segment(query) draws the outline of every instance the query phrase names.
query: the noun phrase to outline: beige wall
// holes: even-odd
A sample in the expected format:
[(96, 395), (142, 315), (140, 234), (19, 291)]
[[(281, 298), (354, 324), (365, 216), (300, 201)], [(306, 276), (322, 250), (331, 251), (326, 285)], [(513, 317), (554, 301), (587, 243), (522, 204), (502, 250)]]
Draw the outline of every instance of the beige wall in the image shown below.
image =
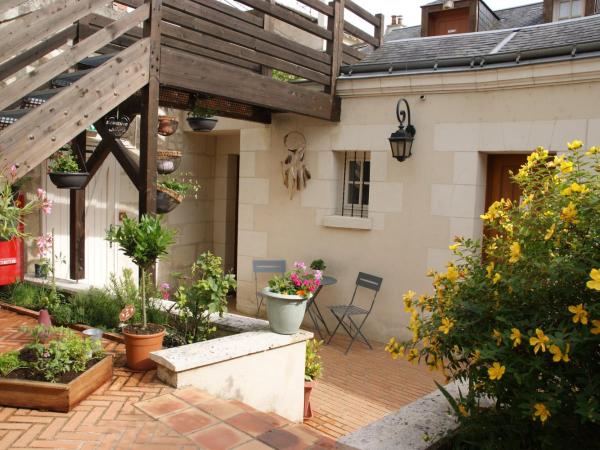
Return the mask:
[[(479, 217), (484, 208), (486, 153), (506, 152), (527, 153), (540, 144), (559, 152), (564, 149), (567, 141), (578, 138), (597, 145), (600, 141), (600, 66), (598, 61), (584, 61), (579, 69), (587, 78), (575, 74), (579, 68), (569, 63), (547, 67), (543, 84), (527, 69), (517, 69), (469, 74), (402, 77), (341, 82), (340, 92), (343, 96), (341, 123), (333, 124), (292, 115), (277, 115), (269, 128), (241, 130), (241, 156), (239, 246), (238, 272), (240, 281), (238, 309), (255, 312), (254, 287), (251, 263), (254, 258), (285, 258), (289, 264), (296, 260), (326, 259), (328, 272), (340, 280), (336, 286), (324, 288), (318, 301), (325, 305), (348, 302), (358, 272), (363, 271), (384, 277), (383, 286), (372, 315), (366, 325), (367, 336), (383, 341), (403, 331), (409, 319), (402, 307), (401, 294), (407, 290), (429, 291), (429, 281), (424, 275), (428, 268), (442, 269), (451, 256), (448, 247), (455, 235), (479, 237), (482, 229)], [(368, 230), (325, 227), (323, 218), (335, 213), (337, 193), (341, 184), (335, 162), (335, 151), (371, 151), (371, 195)], [(301, 131), (307, 139), (307, 163), (314, 177), (306, 191), (289, 201), (281, 179), (280, 164), (286, 154), (282, 138), (291, 130)], [(413, 123), (418, 129), (412, 157), (402, 164), (392, 159), (387, 137), (397, 128), (395, 108), (399, 96), (406, 96), (413, 109)], [(509, 85), (502, 79), (513, 79)]]

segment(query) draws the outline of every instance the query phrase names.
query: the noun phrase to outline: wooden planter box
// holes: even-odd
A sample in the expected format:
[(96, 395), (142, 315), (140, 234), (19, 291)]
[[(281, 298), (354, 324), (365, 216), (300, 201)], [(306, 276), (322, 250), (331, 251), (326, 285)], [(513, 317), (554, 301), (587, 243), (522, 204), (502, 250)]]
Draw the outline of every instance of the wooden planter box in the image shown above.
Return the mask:
[(36, 409), (59, 412), (68, 412), (103, 384), (112, 379), (113, 365), (113, 358), (109, 355), (67, 384), (13, 379), (0, 379), (0, 406)]

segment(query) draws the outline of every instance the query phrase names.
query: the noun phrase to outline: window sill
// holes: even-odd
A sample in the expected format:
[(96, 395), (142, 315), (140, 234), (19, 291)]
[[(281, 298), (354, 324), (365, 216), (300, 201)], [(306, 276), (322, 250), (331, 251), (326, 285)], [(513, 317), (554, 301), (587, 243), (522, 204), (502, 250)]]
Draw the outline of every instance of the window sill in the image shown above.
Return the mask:
[(364, 218), (343, 216), (335, 215), (323, 217), (322, 222), (322, 226), (326, 227), (337, 228), (353, 229), (364, 230), (371, 230), (373, 226), (371, 218)]

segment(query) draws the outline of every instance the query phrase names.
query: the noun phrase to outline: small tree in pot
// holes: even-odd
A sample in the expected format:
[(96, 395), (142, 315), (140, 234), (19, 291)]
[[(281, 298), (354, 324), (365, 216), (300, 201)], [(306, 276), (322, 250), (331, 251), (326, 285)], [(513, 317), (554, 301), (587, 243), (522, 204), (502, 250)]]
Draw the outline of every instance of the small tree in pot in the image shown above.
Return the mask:
[(174, 231), (163, 226), (159, 218), (144, 214), (139, 221), (125, 217), (121, 226), (109, 228), (106, 238), (109, 242), (118, 244), (120, 249), (138, 266), (141, 272), (141, 288), (142, 324), (131, 324), (125, 327), (123, 331), (126, 341), (127, 363), (129, 367), (135, 370), (148, 370), (154, 366), (149, 357), (150, 352), (161, 348), (165, 331), (163, 326), (147, 323), (146, 298), (146, 273), (160, 258), (167, 254), (167, 249), (174, 241)]
[(316, 380), (322, 376), (323, 368), (321, 358), (318, 353), (323, 342), (315, 339), (307, 341), (306, 347), (305, 368), (304, 406), (304, 418), (312, 418), (312, 411), (310, 403), (310, 397), (312, 390), (315, 386)]

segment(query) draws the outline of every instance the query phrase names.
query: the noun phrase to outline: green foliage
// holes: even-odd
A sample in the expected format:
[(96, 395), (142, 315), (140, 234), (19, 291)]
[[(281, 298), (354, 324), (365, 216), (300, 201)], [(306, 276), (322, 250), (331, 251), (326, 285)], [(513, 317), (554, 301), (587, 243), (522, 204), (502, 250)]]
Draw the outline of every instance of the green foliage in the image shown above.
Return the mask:
[(314, 270), (324, 271), (326, 268), (327, 267), (323, 259), (318, 259), (311, 262), (310, 267), (313, 271)]
[(195, 118), (212, 118), (217, 113), (214, 110), (200, 105), (196, 105), (192, 110), (188, 112), (188, 117)]
[(175, 231), (163, 226), (159, 217), (147, 215), (143, 215), (139, 221), (125, 217), (121, 226), (115, 227), (111, 226), (107, 233), (106, 239), (112, 243), (117, 243), (122, 251), (131, 258), (134, 263), (140, 267), (142, 273), (141, 282), (142, 322), (143, 328), (147, 328), (146, 288), (146, 271), (160, 258), (167, 254), (168, 247), (174, 242)]
[(271, 292), (286, 295), (296, 295), (306, 298), (310, 298), (318, 288), (320, 284), (322, 276), (321, 272), (317, 270), (307, 269), (305, 263), (301, 262), (295, 262), (293, 269), (282, 276), (274, 276), (268, 283)]
[(57, 173), (77, 173), (81, 172), (79, 165), (73, 154), (72, 146), (66, 145), (54, 154), (51, 158), (49, 164), (49, 171)]
[(43, 300), (47, 293), (47, 289), (36, 285), (24, 282), (18, 282), (13, 285), (9, 295), (6, 300), (12, 304), (37, 311), (43, 308)]
[(14, 370), (23, 366), (23, 364), (19, 358), (19, 353), (16, 351), (13, 351), (0, 354), (0, 376), (5, 377)]
[(183, 196), (193, 193), (194, 197), (197, 197), (198, 192), (200, 191), (201, 187), (196, 180), (190, 173), (184, 173), (176, 177), (174, 176), (165, 177), (161, 178), (158, 182), (158, 186), (170, 189), (174, 191)]
[(210, 314), (217, 313), (221, 315), (227, 311), (227, 293), (232, 289), (236, 288), (235, 276), (231, 274), (225, 274), (222, 268), (222, 259), (207, 251), (201, 255), (193, 265), (191, 271), (191, 277), (186, 285), (181, 284), (175, 295), (183, 321), (183, 333), (189, 343), (202, 341), (207, 339), (217, 330), (209, 324)]
[(289, 82), (294, 81), (300, 79), (298, 76), (285, 72), (276, 69), (272, 69), (272, 77), (273, 79), (285, 82)]
[[(456, 255), (445, 274), (432, 272), (434, 294), (418, 296), (411, 291), (404, 295), (405, 308), (411, 315), (410, 327), (414, 339), (403, 344), (390, 340), (387, 349), (395, 358), (406, 353), (410, 361), (423, 360), (429, 367), (442, 369), (449, 378), (469, 382), (470, 389), (453, 408), (461, 423), (456, 448), (527, 449), (567, 447), (595, 448), (600, 429), (600, 149), (594, 147), (585, 152), (580, 141), (574, 141), (566, 155), (553, 157), (542, 147), (530, 155), (527, 162), (514, 177), (523, 193), (519, 204), (504, 199), (494, 203), (482, 217), (487, 228), (483, 249), (478, 242), (458, 238), (450, 247)], [(494, 407), (481, 409), (481, 401), (490, 398)]]
[(321, 377), (323, 370), (321, 358), (318, 353), (324, 341), (318, 341), (315, 339), (307, 341), (306, 345), (305, 368), (305, 381), (312, 381), (317, 379)]
[(8, 179), (0, 172), (0, 240), (9, 240), (15, 237), (27, 237), (27, 234), (19, 230), (19, 226), (24, 224), (24, 218), (29, 215), (39, 210), (46, 201), (45, 192), (39, 191), (38, 196), (33, 200), (28, 201), (21, 205), (17, 205), (16, 197), (15, 193), (18, 188), (13, 175), (8, 175)]
[(119, 313), (124, 305), (118, 300), (102, 289), (92, 288), (87, 291), (75, 294), (70, 300), (70, 307), (72, 311), (72, 319), (74, 323), (80, 323), (108, 330), (113, 330), (118, 328), (119, 324)]
[[(35, 355), (28, 363), (29, 367), (33, 368), (43, 375), (47, 381), (56, 382), (64, 374), (72, 371), (78, 373), (85, 371), (88, 363), (91, 359), (103, 356), (101, 342), (81, 337), (75, 332), (67, 328), (57, 327), (45, 328), (47, 327), (40, 326), (30, 329), (26, 329), (32, 336), (34, 342), (25, 346), (24, 350)], [(46, 336), (50, 337), (49, 342), (43, 343)]]

